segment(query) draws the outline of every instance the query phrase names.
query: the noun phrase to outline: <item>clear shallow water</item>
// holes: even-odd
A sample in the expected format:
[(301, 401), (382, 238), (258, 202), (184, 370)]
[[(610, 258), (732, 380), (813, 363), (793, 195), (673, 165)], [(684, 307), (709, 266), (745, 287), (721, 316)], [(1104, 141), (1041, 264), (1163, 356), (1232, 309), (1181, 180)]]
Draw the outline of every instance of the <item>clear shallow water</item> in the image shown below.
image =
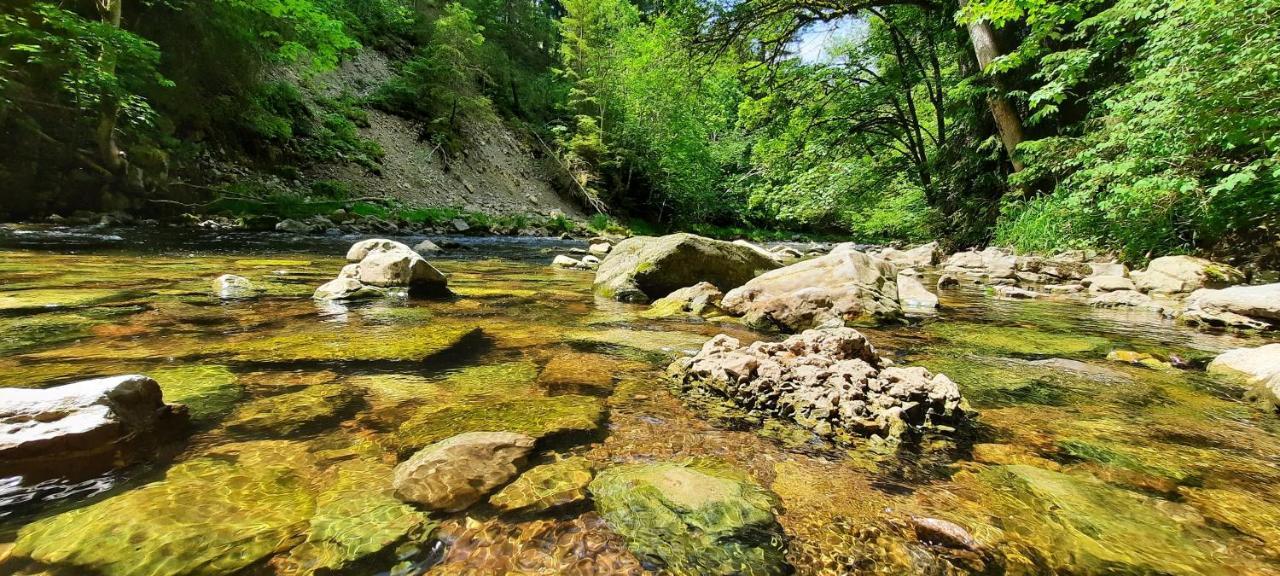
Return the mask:
[[(433, 259), (460, 297), (448, 302), (393, 299), (355, 305), (318, 305), (309, 299), (313, 288), (336, 274), (351, 238), (282, 238), (276, 235), (66, 231), (0, 234), (0, 386), (39, 387), (112, 373), (141, 372), (160, 380), (167, 399), (190, 406), (196, 429), (154, 461), (105, 475), (37, 483), (0, 482), (0, 557), (21, 550), (0, 568), (35, 574), (53, 565), (67, 574), (196, 573), (294, 574), (329, 568), (348, 573), (636, 573), (644, 569), (587, 504), (522, 516), (502, 515), (483, 504), (461, 514), (427, 516), (389, 497), (390, 469), (404, 456), (436, 440), (469, 430), (511, 429), (543, 437), (537, 462), (582, 455), (598, 469), (625, 462), (711, 457), (742, 469), (778, 495), (790, 562), (800, 574), (883, 573), (1280, 574), (1280, 418), (1240, 401), (1241, 389), (1196, 371), (1156, 370), (1104, 360), (1113, 348), (1206, 359), (1224, 348), (1265, 343), (1259, 339), (1189, 331), (1145, 313), (1128, 314), (1063, 303), (997, 301), (977, 291), (946, 291), (940, 316), (908, 325), (864, 329), (884, 356), (951, 375), (980, 414), (975, 428), (957, 441), (932, 436), (907, 446), (832, 446), (794, 428), (714, 406), (689, 406), (669, 393), (660, 376), (670, 358), (723, 331), (745, 339), (761, 337), (734, 325), (642, 319), (641, 308), (592, 298), (590, 272), (552, 270), (545, 263), (574, 243), (555, 240), (458, 239), (468, 246)], [(920, 542), (911, 526), (913, 515), (958, 522), (985, 545), (981, 552), (954, 551)], [(258, 299), (222, 302), (211, 296), (210, 281), (224, 272), (246, 276), (265, 292)]]

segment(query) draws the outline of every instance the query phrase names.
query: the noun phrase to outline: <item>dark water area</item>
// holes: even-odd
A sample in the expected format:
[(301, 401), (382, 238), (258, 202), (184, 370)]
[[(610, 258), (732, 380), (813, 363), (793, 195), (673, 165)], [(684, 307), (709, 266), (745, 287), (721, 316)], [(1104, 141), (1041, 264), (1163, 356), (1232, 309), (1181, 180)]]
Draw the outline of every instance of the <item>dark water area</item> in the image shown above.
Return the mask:
[[(943, 291), (938, 315), (863, 330), (884, 357), (949, 375), (979, 414), (971, 430), (894, 445), (869, 441), (836, 446), (802, 429), (689, 402), (671, 392), (661, 375), (669, 362), (722, 332), (744, 340), (774, 338), (729, 322), (643, 318), (644, 307), (595, 298), (591, 272), (550, 268), (551, 257), (586, 243), (553, 239), (472, 237), (430, 238), (455, 247), (428, 259), (449, 277), (453, 300), (395, 298), (348, 304), (314, 302), (311, 291), (335, 276), (354, 237), (309, 237), (197, 230), (7, 227), (0, 237), (0, 387), (39, 388), (99, 376), (141, 372), (158, 380), (168, 401), (187, 405), (194, 428), (153, 456), (111, 473), (68, 479), (0, 478), (0, 572), (23, 574), (642, 574), (647, 568), (586, 502), (533, 514), (505, 514), (484, 503), (454, 514), (425, 513), (393, 497), (391, 469), (415, 450), (461, 432), (508, 429), (540, 438), (534, 464), (582, 458), (598, 471), (624, 463), (707, 458), (738, 468), (775, 494), (789, 562), (799, 574), (1280, 574), (1280, 418), (1244, 400), (1241, 387), (1193, 367), (1225, 349), (1268, 343), (1263, 337), (1195, 331), (1149, 313), (1097, 309), (1067, 302), (998, 300), (976, 288)], [(945, 519), (964, 527), (983, 546), (976, 551), (937, 546), (912, 527), (918, 517)], [(221, 300), (210, 286), (220, 274), (244, 275), (259, 291), (253, 299)], [(1192, 369), (1132, 365), (1105, 358), (1119, 349), (1187, 359)]]

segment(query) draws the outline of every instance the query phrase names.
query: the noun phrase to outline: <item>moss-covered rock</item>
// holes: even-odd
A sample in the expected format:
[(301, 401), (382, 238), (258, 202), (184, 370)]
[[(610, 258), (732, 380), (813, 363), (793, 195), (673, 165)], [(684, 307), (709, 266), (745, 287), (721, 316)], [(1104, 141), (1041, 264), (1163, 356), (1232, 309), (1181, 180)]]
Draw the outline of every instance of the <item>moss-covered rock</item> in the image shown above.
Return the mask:
[(594, 284), (596, 294), (623, 301), (645, 302), (665, 296), (678, 289), (706, 281), (723, 291), (738, 287), (760, 274), (779, 267), (779, 263), (750, 247), (702, 237), (691, 234), (682, 233), (658, 237), (633, 237), (619, 242), (598, 267)]
[(1204, 527), (1188, 518), (1171, 516), (1174, 505), (1135, 493), (1111, 487), (1099, 481), (1023, 465), (990, 467), (981, 476), (1006, 499), (997, 503), (992, 513), (1002, 517), (1005, 531), (1043, 554), (1048, 571), (1076, 574), (1221, 574), (1223, 570), (1211, 551), (1201, 543), (1210, 541)]
[(1104, 338), (1039, 331), (1035, 329), (984, 324), (949, 322), (937, 322), (930, 325), (927, 330), (932, 335), (963, 346), (972, 351), (994, 354), (1028, 357), (1038, 357), (1053, 356), (1074, 357), (1098, 355), (1107, 349), (1109, 342)]
[(572, 393), (594, 395), (606, 394), (612, 390), (614, 378), (626, 363), (616, 358), (601, 354), (567, 352), (553, 357), (543, 368), (538, 377), (538, 384), (551, 394)]
[(309, 387), (299, 391), (258, 399), (239, 408), (226, 423), (227, 429), (237, 433), (287, 436), (315, 430), (335, 421), (351, 410), (361, 398), (359, 389), (337, 384), (324, 384)]
[(480, 329), (468, 326), (415, 326), (383, 327), (345, 330), (334, 327), (318, 326), (314, 328), (289, 331), (225, 344), (223, 348), (236, 360), (246, 362), (324, 362), (347, 361), (419, 361), (458, 345), (469, 336), (479, 335)]
[(403, 454), (461, 433), (481, 431), (498, 430), (520, 433), (536, 438), (573, 434), (590, 435), (601, 427), (605, 414), (604, 403), (598, 398), (575, 395), (555, 396), (507, 397), (475, 396), (447, 404), (422, 406), (399, 427), (392, 441), (395, 448)]
[(537, 466), (526, 471), (504, 488), (490, 498), (489, 503), (499, 510), (506, 512), (541, 512), (553, 508), (583, 501), (587, 496), (587, 488), (593, 477), (594, 472), (592, 463), (584, 458), (572, 457), (552, 463)]
[(589, 485), (599, 512), (613, 530), (623, 536), (631, 550), (645, 562), (678, 574), (761, 575), (783, 574), (790, 571), (784, 556), (783, 533), (774, 516), (775, 497), (739, 471), (707, 463), (666, 463), (619, 465), (601, 472)]
[(129, 291), (103, 288), (79, 288), (73, 289), (55, 288), (40, 289), (16, 290), (0, 292), (0, 310), (32, 310), (77, 307), (126, 300), (133, 294)]
[(624, 347), (649, 352), (663, 353), (667, 354), (699, 349), (708, 337), (698, 334), (676, 331), (637, 330), (621, 328), (608, 328), (596, 330), (579, 330), (570, 332), (563, 337), (569, 342)]
[(434, 527), (427, 516), (395, 498), (391, 487), (392, 467), (377, 461), (361, 459), (341, 463), (334, 467), (332, 482), (317, 494), (314, 515), (310, 518), (307, 540), (291, 550), (281, 563), (283, 574), (313, 574), (320, 572), (341, 570), (363, 559), (378, 554), (407, 539), (425, 537)]
[(218, 418), (230, 412), (243, 393), (236, 376), (224, 366), (214, 365), (195, 365), (151, 370), (147, 374), (159, 383), (167, 401), (177, 402), (187, 406), (193, 422), (202, 422)]
[(297, 541), (316, 507), (301, 469), (309, 465), (309, 457), (300, 445), (278, 441), (235, 444), (221, 447), (216, 454), (179, 463), (169, 470), (164, 479), (93, 504), (31, 523), (20, 530), (9, 562), (28, 560), (70, 573), (87, 573), (108, 576), (167, 576), (234, 573), (261, 561)]

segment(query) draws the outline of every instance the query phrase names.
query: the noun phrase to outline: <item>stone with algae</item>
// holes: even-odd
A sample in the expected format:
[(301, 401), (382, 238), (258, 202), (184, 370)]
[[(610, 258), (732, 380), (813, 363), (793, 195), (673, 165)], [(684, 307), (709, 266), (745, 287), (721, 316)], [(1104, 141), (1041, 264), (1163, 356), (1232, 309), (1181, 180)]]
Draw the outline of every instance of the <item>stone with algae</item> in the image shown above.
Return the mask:
[(587, 498), (587, 487), (593, 478), (594, 470), (591, 461), (581, 457), (571, 457), (556, 462), (540, 465), (527, 470), (512, 482), (490, 498), (489, 503), (500, 511), (509, 512), (540, 512), (583, 501)]
[(739, 575), (747, 576), (787, 574), (790, 570), (785, 557), (785, 538), (774, 514), (777, 498), (741, 472), (718, 463), (697, 461), (684, 463), (666, 462), (621, 465), (604, 470), (589, 485), (598, 511), (612, 529), (624, 538), (632, 552), (648, 565), (664, 568), (674, 574)]
[(464, 510), (487, 496), (494, 490), (516, 476), (533, 447), (535, 439), (529, 436), (508, 432), (479, 431), (459, 434), (426, 447), (395, 467), (393, 483), (397, 496), (403, 500), (415, 503), (434, 511), (454, 512)]

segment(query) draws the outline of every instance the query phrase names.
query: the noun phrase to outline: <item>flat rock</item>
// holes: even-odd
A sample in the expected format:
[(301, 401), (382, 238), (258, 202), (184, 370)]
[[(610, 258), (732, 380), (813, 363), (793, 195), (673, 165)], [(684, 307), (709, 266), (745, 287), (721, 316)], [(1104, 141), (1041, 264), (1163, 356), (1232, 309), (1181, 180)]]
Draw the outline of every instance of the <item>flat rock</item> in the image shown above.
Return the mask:
[(785, 557), (783, 532), (773, 513), (777, 498), (739, 471), (706, 463), (661, 463), (618, 465), (601, 472), (589, 485), (598, 511), (612, 529), (626, 540), (629, 548), (647, 564), (664, 568), (674, 574), (762, 576), (790, 573)]
[(393, 484), (398, 498), (419, 504), (430, 510), (454, 512), (468, 508), (516, 476), (533, 447), (535, 439), (525, 435), (507, 432), (472, 432), (457, 435), (426, 447), (395, 468)]
[(499, 510), (505, 512), (539, 512), (583, 501), (587, 498), (587, 488), (594, 476), (594, 470), (591, 462), (582, 457), (572, 457), (552, 463), (534, 467), (522, 473), (519, 477), (490, 498), (489, 503)]
[(1144, 271), (1131, 271), (1130, 275), (1139, 291), (1150, 293), (1169, 294), (1188, 293), (1204, 287), (1218, 288), (1240, 283), (1245, 278), (1240, 271), (1231, 266), (1192, 256), (1179, 255), (1159, 257), (1152, 260)]
[(82, 474), (112, 468), (115, 460), (128, 461), (135, 445), (177, 433), (189, 420), (185, 407), (164, 403), (160, 386), (154, 379), (140, 375), (125, 375), (84, 381), (43, 389), (0, 388), (0, 471), (10, 474), (39, 471), (32, 476), (58, 475), (62, 473)]
[(1280, 325), (1280, 283), (1246, 286), (1234, 286), (1222, 289), (1213, 289), (1205, 288), (1193, 291), (1186, 301), (1186, 307), (1180, 318), (1185, 322), (1201, 325), (1219, 327), (1223, 326), (1263, 330), (1275, 328)]

